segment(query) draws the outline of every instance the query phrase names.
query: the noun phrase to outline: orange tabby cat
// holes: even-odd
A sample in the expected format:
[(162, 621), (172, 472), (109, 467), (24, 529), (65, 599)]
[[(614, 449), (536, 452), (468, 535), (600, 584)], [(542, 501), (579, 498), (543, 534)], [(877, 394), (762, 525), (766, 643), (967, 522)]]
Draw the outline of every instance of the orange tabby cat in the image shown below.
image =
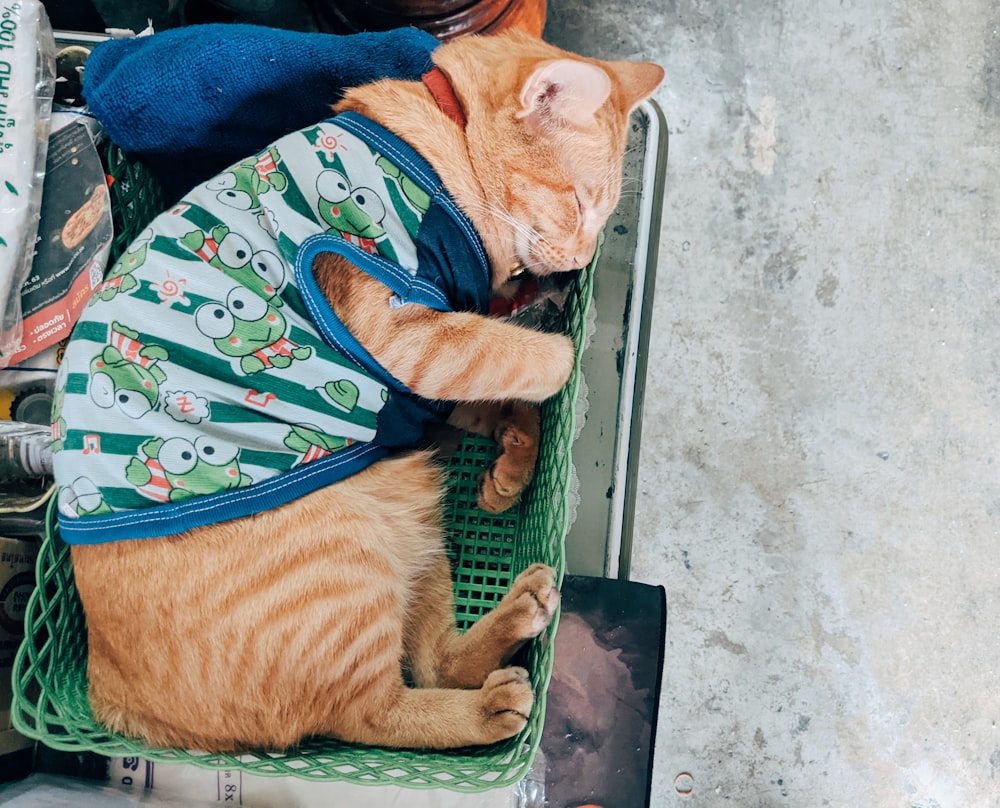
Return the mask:
[[(367, 744), (419, 748), (444, 748), (496, 742), (522, 730), (534, 700), (525, 670), (506, 666), (514, 651), (549, 624), (559, 600), (553, 570), (537, 564), (522, 572), (500, 604), (464, 634), (458, 634), (440, 519), (442, 472), (430, 452), (418, 451), (384, 459), (353, 476), (275, 509), (163, 538), (73, 546), (71, 558), (89, 629), (89, 694), (95, 716), (113, 730), (154, 744), (213, 750), (290, 747), (305, 736), (324, 735)], [(610, 63), (576, 57), (520, 33), (460, 40), (439, 47), (433, 59), (449, 78), (468, 122), (465, 129), (445, 115), (421, 82), (385, 81), (351, 90), (337, 107), (366, 115), (406, 140), (432, 165), (481, 235), (493, 269), (493, 290), (505, 291), (513, 266), (525, 265), (538, 274), (571, 270), (589, 262), (601, 228), (618, 202), (629, 112), (662, 81), (662, 69), (647, 63)], [(480, 502), (491, 512), (511, 506), (531, 477), (538, 441), (537, 411), (526, 403), (548, 399), (564, 385), (575, 361), (571, 340), (468, 313), (442, 312), (416, 305), (387, 307), (385, 288), (342, 258), (326, 252), (315, 261), (314, 276), (337, 314), (380, 365), (426, 399), (464, 401), (451, 418), (454, 425), (496, 437), (503, 453), (483, 478)]]

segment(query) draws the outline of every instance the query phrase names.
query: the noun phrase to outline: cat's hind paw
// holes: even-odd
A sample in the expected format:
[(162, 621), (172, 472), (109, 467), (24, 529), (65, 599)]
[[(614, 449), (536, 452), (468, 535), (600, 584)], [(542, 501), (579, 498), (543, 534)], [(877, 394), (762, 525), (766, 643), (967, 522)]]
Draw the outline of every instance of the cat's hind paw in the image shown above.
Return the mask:
[(514, 627), (515, 634), (521, 639), (531, 639), (537, 636), (551, 623), (560, 602), (560, 594), (556, 584), (555, 570), (545, 564), (533, 564), (518, 575), (503, 601), (509, 611), (505, 616), (505, 620)]
[(489, 739), (487, 742), (495, 742), (511, 737), (521, 731), (526, 726), (534, 701), (534, 696), (527, 671), (519, 667), (508, 667), (493, 671), (487, 678), (481, 689), (481, 711), (483, 730)]

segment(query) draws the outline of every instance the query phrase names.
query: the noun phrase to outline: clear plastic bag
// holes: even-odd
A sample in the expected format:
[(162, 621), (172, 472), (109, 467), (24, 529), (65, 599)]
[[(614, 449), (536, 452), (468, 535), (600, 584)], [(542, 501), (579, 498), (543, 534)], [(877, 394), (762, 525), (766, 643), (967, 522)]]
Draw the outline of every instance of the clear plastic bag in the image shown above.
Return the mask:
[(541, 749), (538, 749), (527, 775), (518, 783), (516, 791), (516, 802), (511, 808), (546, 808), (547, 804), (545, 789), (547, 762)]
[(20, 0), (0, 6), (0, 368), (10, 365), (23, 336), (20, 290), (30, 273), (37, 234), (55, 78), (55, 43), (46, 12), (39, 0)]

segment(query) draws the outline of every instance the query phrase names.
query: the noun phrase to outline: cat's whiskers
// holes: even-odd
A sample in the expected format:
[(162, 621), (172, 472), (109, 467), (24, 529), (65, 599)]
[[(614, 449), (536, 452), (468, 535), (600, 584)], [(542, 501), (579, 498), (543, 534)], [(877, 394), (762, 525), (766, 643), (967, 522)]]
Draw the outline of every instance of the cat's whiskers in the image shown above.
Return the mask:
[(519, 220), (510, 213), (502, 203), (491, 200), (485, 200), (477, 203), (480, 207), (481, 211), (492, 215), (511, 226), (517, 231), (534, 241), (541, 237), (535, 229)]
[(525, 240), (530, 250), (538, 246), (544, 239), (536, 229), (524, 223), (509, 213), (502, 204), (489, 200), (477, 200), (473, 206), (480, 212), (487, 214), (508, 225), (515, 231), (515, 235), (521, 235)]
[[(525, 262), (524, 261), (520, 262), (518, 266), (521, 270), (520, 274), (522, 274), (526, 271), (536, 274), (546, 274), (552, 271), (552, 266), (543, 260), (537, 258), (537, 260)], [(535, 271), (540, 269), (545, 271), (541, 273)]]
[(620, 196), (637, 196), (641, 194), (643, 185), (640, 181), (636, 183), (631, 183), (622, 187), (620, 191)]
[(606, 187), (614, 187), (616, 182), (624, 182), (623, 172), (621, 166), (617, 165), (609, 165), (606, 169), (602, 184)]

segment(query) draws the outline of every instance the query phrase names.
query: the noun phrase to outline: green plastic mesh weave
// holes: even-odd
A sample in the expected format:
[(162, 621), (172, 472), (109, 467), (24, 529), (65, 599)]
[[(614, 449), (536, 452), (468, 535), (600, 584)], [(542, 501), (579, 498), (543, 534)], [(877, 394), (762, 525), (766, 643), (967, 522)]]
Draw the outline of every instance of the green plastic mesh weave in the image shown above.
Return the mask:
[(112, 241), (109, 264), (114, 262), (141, 231), (165, 205), (165, 199), (160, 187), (143, 167), (141, 163), (131, 160), (111, 140), (105, 140), (101, 152), (108, 179), (114, 237)]
[[(138, 756), (161, 762), (186, 762), (209, 768), (238, 769), (252, 774), (476, 792), (513, 783), (525, 776), (540, 742), (545, 711), (545, 696), (552, 669), (555, 622), (529, 646), (525, 662), (535, 687), (536, 703), (527, 727), (514, 739), (486, 748), (445, 752), (403, 751), (346, 744), (328, 739), (312, 739), (286, 754), (211, 755), (176, 749), (151, 748), (106, 731), (93, 720), (87, 701), (85, 620), (74, 582), (68, 547), (58, 537), (53, 510), (49, 515), (50, 531), (42, 546), (37, 565), (37, 585), (25, 613), (25, 639), (14, 662), (12, 720), (17, 730), (57, 750), (95, 752), (111, 756)], [(489, 440), (468, 436), (450, 460), (445, 516), (455, 577), (456, 617), (463, 630), (495, 605), (519, 572), (533, 562), (553, 565), (561, 582), (564, 571), (563, 543), (568, 526), (567, 493), (571, 475), (571, 446), (575, 431), (575, 403), (580, 382), (577, 369), (564, 390), (542, 407), (542, 443), (536, 476), (516, 511), (494, 517), (476, 506), (476, 479), (497, 451)], [(112, 147), (107, 157), (120, 223), (112, 255), (116, 257), (162, 206), (162, 196), (141, 169)], [(579, 362), (592, 288), (593, 264), (574, 281), (563, 313), (565, 330), (575, 338)]]

